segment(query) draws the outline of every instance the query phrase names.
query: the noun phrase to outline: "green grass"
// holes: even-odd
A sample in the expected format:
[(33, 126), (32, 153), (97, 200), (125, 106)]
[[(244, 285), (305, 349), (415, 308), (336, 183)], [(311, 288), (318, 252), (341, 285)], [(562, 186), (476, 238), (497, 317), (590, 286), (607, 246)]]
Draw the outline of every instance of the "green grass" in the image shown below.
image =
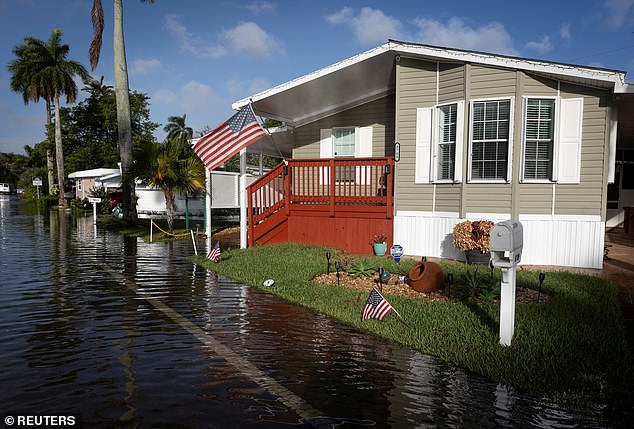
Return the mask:
[[(542, 290), (551, 297), (547, 304), (516, 304), (515, 336), (510, 347), (499, 346), (499, 303), (488, 299), (474, 299), (478, 294), (469, 287), (468, 276), (474, 269), (462, 264), (441, 264), (445, 274), (452, 272), (455, 278), (449, 302), (435, 302), (389, 294), (389, 287), (384, 287), (383, 294), (405, 320), (407, 325), (392, 313), (383, 322), (375, 320), (360, 321), (361, 311), (368, 294), (351, 289), (324, 285), (313, 282), (313, 277), (326, 271), (325, 248), (294, 244), (286, 244), (224, 251), (222, 263), (215, 263), (199, 258), (198, 262), (221, 274), (276, 295), (290, 302), (307, 307), (364, 331), (439, 358), (473, 372), (513, 386), (518, 389), (583, 408), (598, 404), (615, 404), (629, 407), (632, 395), (628, 392), (634, 380), (631, 349), (625, 338), (625, 330), (614, 285), (602, 278), (561, 272), (548, 272)], [(375, 267), (382, 266), (389, 272), (406, 274), (415, 260), (404, 260), (398, 265), (388, 258), (367, 258), (366, 262)], [(516, 286), (537, 289), (539, 284), (537, 271), (519, 270)], [(490, 270), (482, 266), (477, 274), (480, 284), (490, 279)], [(329, 248), (332, 253), (331, 266), (344, 254)], [(275, 279), (274, 287), (262, 287), (263, 280)], [(499, 271), (495, 271), (493, 279), (499, 282)]]

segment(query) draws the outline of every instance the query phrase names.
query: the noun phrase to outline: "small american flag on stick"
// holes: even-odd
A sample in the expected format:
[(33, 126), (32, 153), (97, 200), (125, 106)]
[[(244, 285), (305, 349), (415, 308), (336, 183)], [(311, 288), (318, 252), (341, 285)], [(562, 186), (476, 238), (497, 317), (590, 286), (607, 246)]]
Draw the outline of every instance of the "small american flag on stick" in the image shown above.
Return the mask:
[(393, 309), (393, 308), (388, 302), (377, 290), (373, 288), (369, 296), (363, 309), (362, 316), (362, 321), (370, 318), (374, 318), (382, 321)]
[(207, 256), (208, 259), (212, 261), (217, 262), (220, 260), (221, 256), (221, 251), (219, 241), (218, 240), (216, 244), (215, 245), (210, 251)]

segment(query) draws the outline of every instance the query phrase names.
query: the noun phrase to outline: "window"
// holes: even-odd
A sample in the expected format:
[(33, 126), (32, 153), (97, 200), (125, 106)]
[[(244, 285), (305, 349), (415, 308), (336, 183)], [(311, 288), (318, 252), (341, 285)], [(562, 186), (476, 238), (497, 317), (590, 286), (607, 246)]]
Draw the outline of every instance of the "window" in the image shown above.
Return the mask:
[(511, 101), (507, 100), (475, 101), (472, 107), (471, 171), (471, 179), (483, 179), (487, 180), (496, 179), (507, 180), (508, 172), (509, 137)]
[(465, 102), (461, 100), (454, 103), (425, 108), (416, 108), (416, 144), (414, 182), (419, 183), (448, 182), (462, 182), (462, 164), (464, 117), (464, 111)]
[(530, 98), (526, 100), (525, 116), (523, 170), (523, 178), (526, 180), (552, 180), (554, 135), (555, 101), (552, 99), (544, 99)]
[[(372, 157), (373, 151), (373, 125), (358, 127), (341, 127), (320, 129), (319, 154), (319, 158), (355, 158), (353, 157), (365, 158)], [(362, 174), (364, 167), (356, 167), (352, 165), (348, 167), (337, 168), (335, 172), (335, 179), (338, 181), (359, 181), (362, 183), (364, 179)], [(328, 167), (322, 167), (320, 171), (320, 184), (328, 184), (330, 172)]]
[[(353, 158), (355, 155), (355, 128), (334, 128), (332, 131), (333, 149), (334, 157), (339, 158)], [(354, 166), (350, 166), (337, 166), (335, 172), (335, 178), (336, 182), (354, 182), (355, 174)]]
[(437, 140), (437, 180), (454, 180), (456, 145), (457, 115), (457, 104), (449, 104), (451, 105), (440, 106), (437, 110), (438, 118), (437, 127), (438, 125)]

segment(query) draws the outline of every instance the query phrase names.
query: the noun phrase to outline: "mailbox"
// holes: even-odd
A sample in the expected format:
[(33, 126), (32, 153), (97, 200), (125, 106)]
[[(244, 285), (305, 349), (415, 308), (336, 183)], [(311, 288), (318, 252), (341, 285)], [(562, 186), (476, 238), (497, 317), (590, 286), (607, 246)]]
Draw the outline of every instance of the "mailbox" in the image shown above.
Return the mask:
[(493, 226), (490, 233), (490, 248), (492, 259), (492, 264), (497, 267), (507, 268), (515, 266), (520, 262), (523, 245), (523, 228), (521, 222), (514, 220), (508, 220), (498, 223)]

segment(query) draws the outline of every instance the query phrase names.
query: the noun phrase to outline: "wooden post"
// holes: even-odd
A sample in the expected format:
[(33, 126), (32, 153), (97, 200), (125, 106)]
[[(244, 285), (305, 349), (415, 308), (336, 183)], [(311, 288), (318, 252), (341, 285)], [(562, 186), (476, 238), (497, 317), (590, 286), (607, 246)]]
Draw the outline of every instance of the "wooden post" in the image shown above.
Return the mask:
[(285, 208), (286, 216), (290, 216), (290, 196), (291, 188), (290, 184), (292, 173), (290, 163), (284, 166), (282, 171), (283, 179), (284, 192), (283, 197)]
[(335, 217), (335, 194), (336, 190), (335, 185), (335, 159), (330, 159), (329, 164), (330, 164), (329, 173), (329, 186), (330, 192), (329, 190), (330, 217)]
[(395, 166), (392, 158), (388, 158), (387, 164), (390, 168), (390, 173), (385, 175), (386, 185), (386, 218), (391, 219), (393, 215), (393, 210), (392, 206), (393, 202), (393, 178), (394, 170)]

